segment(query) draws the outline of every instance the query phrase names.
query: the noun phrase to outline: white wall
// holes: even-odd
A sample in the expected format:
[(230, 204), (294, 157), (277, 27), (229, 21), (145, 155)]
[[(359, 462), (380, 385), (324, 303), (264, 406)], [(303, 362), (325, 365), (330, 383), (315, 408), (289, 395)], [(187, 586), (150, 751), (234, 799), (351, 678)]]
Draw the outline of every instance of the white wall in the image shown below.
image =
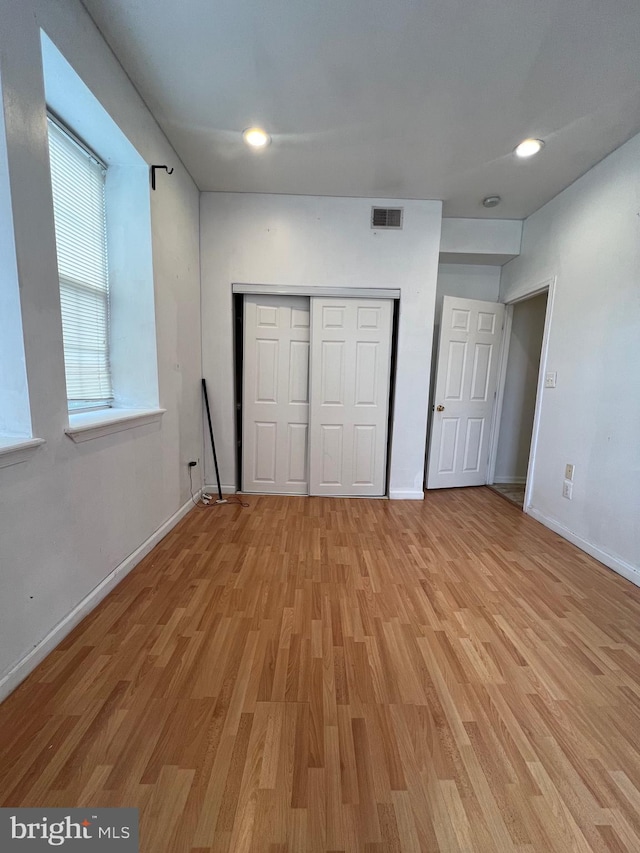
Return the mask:
[(469, 265), (480, 264), (502, 265), (517, 255), (520, 250), (522, 231), (522, 222), (517, 220), (452, 218), (443, 219), (440, 252), (440, 258), (443, 263), (465, 264)]
[(441, 318), (443, 297), (448, 296), (497, 302), (499, 297), (501, 266), (484, 265), (450, 264), (440, 263), (438, 270), (435, 316), (435, 324), (439, 327)]
[[(213, 420), (223, 483), (229, 487), (236, 483), (235, 452), (231, 285), (235, 283), (396, 288), (401, 289), (397, 374), (392, 440), (390, 490), (392, 497), (422, 498), (429, 374), (441, 220), (441, 201), (404, 201), (255, 194), (203, 193), (201, 197), (201, 233), (203, 364), (211, 398)], [(370, 228), (371, 204), (404, 205), (404, 223), (402, 231), (375, 231)], [(206, 468), (207, 482), (212, 483), (213, 472), (211, 460)]]
[(0, 436), (20, 436), (27, 437), (31, 435), (31, 422), (28, 398), (18, 277), (16, 263), (14, 234), (11, 213), (11, 197), (5, 139), (4, 111), (0, 107), (0, 280), (2, 284), (0, 288)]
[[(80, 3), (75, 0), (20, 0), (0, 0), (2, 79), (16, 249), (33, 432), (47, 442), (27, 462), (0, 469), (0, 697), (28, 670), (13, 669), (49, 635), (90, 593), (190, 499), (186, 460), (201, 457), (198, 208), (198, 191)], [(160, 424), (139, 427), (76, 445), (63, 433), (67, 422), (63, 351), (47, 143), (40, 38), (41, 26), (148, 163), (166, 163), (176, 168), (173, 176), (160, 175), (158, 190), (151, 195), (156, 324), (160, 405), (167, 410)]]
[(501, 415), (494, 481), (500, 483), (524, 483), (526, 479), (534, 416), (541, 351), (548, 295), (544, 293), (513, 306), (513, 312), (502, 410)]
[[(524, 222), (522, 254), (503, 268), (501, 293), (507, 300), (557, 275), (546, 371), (557, 371), (557, 388), (544, 390), (531, 505), (533, 515), (575, 541), (624, 574), (640, 581), (640, 376), (640, 136), (636, 136)], [(561, 497), (565, 463), (576, 464), (572, 502)]]

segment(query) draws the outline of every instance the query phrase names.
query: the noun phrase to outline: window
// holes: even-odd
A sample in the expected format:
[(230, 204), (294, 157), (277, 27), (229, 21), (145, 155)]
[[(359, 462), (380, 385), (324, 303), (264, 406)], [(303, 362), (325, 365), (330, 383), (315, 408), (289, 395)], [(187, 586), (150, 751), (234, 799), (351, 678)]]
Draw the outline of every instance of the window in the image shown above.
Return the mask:
[(109, 345), (109, 320), (110, 316), (105, 189), (106, 167), (99, 158), (54, 119), (49, 117), (48, 128), (56, 241), (62, 317), (67, 394), (69, 411), (111, 407), (113, 399)]
[(162, 417), (159, 395), (149, 167), (144, 156), (124, 133), (43, 30), (41, 39), (46, 105), (52, 121), (49, 130), (62, 315), (60, 344), (63, 348), (69, 409), (67, 435), (77, 443), (142, 424), (157, 421)]

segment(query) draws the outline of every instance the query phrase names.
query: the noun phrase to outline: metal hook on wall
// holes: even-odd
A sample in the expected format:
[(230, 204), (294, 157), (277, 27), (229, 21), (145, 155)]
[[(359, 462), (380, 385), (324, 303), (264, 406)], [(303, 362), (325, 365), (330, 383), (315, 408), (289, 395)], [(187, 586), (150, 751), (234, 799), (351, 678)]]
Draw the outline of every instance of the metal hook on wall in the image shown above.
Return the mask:
[(170, 170), (167, 165), (151, 165), (151, 187), (155, 192), (156, 186), (156, 178), (155, 174), (156, 170), (162, 169), (166, 171), (168, 175), (172, 175), (174, 171), (173, 166)]

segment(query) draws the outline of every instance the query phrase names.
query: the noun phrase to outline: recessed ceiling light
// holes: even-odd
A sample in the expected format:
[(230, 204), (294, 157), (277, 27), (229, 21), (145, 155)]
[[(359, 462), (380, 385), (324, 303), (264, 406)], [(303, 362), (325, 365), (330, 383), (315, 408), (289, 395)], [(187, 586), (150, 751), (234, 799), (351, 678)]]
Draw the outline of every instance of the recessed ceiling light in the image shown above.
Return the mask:
[(501, 201), (501, 197), (496, 195), (497, 196), (490, 196), (483, 199), (482, 203), (485, 208), (492, 208), (497, 206)]
[(271, 137), (263, 129), (256, 127), (251, 127), (243, 131), (243, 137), (245, 142), (252, 148), (264, 148), (270, 143)]
[(545, 143), (539, 139), (529, 138), (524, 140), (516, 147), (515, 152), (516, 155), (521, 158), (527, 158), (536, 154), (541, 150)]

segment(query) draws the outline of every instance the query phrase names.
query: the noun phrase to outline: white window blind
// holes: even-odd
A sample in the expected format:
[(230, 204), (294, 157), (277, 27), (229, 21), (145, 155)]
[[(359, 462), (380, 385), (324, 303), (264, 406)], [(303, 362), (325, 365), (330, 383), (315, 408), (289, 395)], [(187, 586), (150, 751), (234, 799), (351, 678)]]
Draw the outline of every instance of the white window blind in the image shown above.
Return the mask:
[(67, 394), (70, 409), (85, 406), (109, 406), (113, 397), (109, 359), (109, 301), (105, 201), (105, 171), (102, 165), (78, 144), (50, 118), (48, 124), (55, 227), (62, 314)]

